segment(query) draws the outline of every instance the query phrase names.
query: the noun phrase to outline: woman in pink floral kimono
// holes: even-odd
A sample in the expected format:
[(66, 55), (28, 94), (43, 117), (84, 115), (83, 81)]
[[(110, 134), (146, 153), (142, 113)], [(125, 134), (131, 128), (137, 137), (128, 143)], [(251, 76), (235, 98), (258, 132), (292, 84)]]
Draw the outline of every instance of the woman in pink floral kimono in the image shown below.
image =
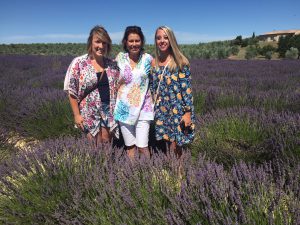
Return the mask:
[(87, 47), (88, 53), (73, 59), (67, 71), (64, 84), (64, 89), (68, 94), (70, 103), (74, 117), (75, 125), (87, 134), (87, 138), (92, 141), (95, 141), (96, 145), (100, 143), (110, 141), (112, 137), (112, 133), (117, 129), (117, 125), (114, 119), (113, 114), (116, 100), (119, 77), (119, 69), (116, 63), (107, 57), (111, 49), (112, 43), (107, 31), (102, 26), (95, 26), (91, 31), (87, 43)]

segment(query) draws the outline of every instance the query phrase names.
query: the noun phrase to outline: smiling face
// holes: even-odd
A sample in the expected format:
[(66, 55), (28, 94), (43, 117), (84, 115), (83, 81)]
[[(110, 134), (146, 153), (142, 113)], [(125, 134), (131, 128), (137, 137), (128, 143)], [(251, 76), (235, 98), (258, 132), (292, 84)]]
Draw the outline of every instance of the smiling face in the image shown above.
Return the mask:
[(166, 54), (168, 54), (170, 50), (170, 43), (169, 39), (167, 35), (162, 29), (158, 29), (155, 36), (156, 45), (161, 53)]
[(102, 40), (100, 39), (99, 35), (95, 34), (94, 36), (93, 34), (92, 45), (92, 53), (94, 57), (102, 57), (106, 55), (107, 53), (107, 48), (108, 44)]
[(126, 42), (126, 47), (130, 55), (139, 55), (139, 54), (141, 50), (142, 43), (141, 39), (139, 35), (135, 33), (130, 33), (128, 36), (128, 38)]

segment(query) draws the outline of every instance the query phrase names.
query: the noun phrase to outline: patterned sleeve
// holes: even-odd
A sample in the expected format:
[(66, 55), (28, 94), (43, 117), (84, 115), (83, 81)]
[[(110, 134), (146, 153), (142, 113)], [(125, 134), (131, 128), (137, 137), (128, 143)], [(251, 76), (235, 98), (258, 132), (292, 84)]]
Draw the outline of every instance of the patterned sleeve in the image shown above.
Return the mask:
[(153, 85), (154, 85), (153, 79), (155, 67), (153, 61), (153, 57), (151, 60), (150, 66), (151, 64), (149, 73), (148, 78), (149, 76), (149, 87), (152, 97), (154, 94), (154, 89)]
[(125, 53), (121, 52), (117, 55), (116, 60), (117, 61), (119, 68), (120, 66), (120, 78), (124, 80), (126, 84), (129, 84), (133, 79), (132, 71), (131, 70), (130, 65), (127, 64), (129, 63), (125, 63), (126, 59), (126, 57)]
[(114, 81), (115, 87), (118, 87), (120, 79), (120, 70), (118, 66), (118, 64), (116, 60), (117, 59), (112, 59), (111, 64), (111, 66), (110, 66), (113, 71), (114, 75)]
[(74, 97), (78, 98), (79, 82), (80, 71), (79, 68), (79, 62), (78, 57), (74, 59), (73, 60), (69, 66), (68, 70), (67, 70), (64, 82), (64, 91), (65, 91), (69, 94), (74, 96)]
[(150, 75), (151, 65), (151, 61), (152, 63), (153, 57), (149, 54), (147, 54), (145, 67), (145, 71), (148, 76)]
[(181, 90), (182, 97), (184, 104), (184, 108), (185, 112), (190, 111), (191, 111), (193, 104), (192, 88), (191, 83), (191, 77), (189, 65), (188, 67), (187, 65), (183, 67), (183, 69), (179, 71), (179, 78)]

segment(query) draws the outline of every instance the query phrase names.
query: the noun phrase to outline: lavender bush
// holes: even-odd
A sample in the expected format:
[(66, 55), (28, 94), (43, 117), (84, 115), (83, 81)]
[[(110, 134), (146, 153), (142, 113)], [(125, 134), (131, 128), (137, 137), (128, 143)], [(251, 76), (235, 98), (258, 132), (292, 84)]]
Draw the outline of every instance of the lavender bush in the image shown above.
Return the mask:
[(78, 131), (73, 128), (73, 120), (71, 110), (66, 95), (62, 90), (63, 84), (63, 77), (66, 71), (68, 64), (71, 59), (70, 57), (52, 57), (22, 56), (17, 57), (9, 56), (0, 56), (1, 60), (0, 67), (4, 72), (0, 74), (2, 82), (0, 86), (1, 97), (0, 98), (0, 110), (1, 116), (0, 121), (3, 127), (16, 132), (29, 139), (36, 139), (41, 140), (47, 138), (54, 138), (63, 135), (78, 135)]
[(296, 61), (291, 60), (277, 61), (243, 61), (217, 60), (192, 60), (191, 65), (193, 78), (195, 102), (200, 103), (200, 107), (196, 105), (196, 109), (198, 113), (204, 113), (221, 108), (240, 106), (246, 106), (268, 110), (300, 112), (300, 92), (299, 88), (300, 80), (300, 64)]
[(148, 224), (154, 221), (159, 224), (298, 224), (300, 220), (299, 193), (300, 169), (299, 164), (288, 164), (274, 173), (272, 163), (265, 163), (260, 166), (251, 166), (242, 162), (234, 165), (231, 170), (225, 170), (222, 165), (211, 162), (200, 155), (194, 162), (188, 154), (184, 155), (183, 176), (178, 176), (175, 169), (179, 162), (174, 158), (168, 159), (162, 155), (154, 156), (151, 160), (137, 159), (133, 162), (124, 157), (120, 149), (114, 149), (108, 146), (97, 149), (85, 142), (85, 139), (61, 138), (53, 141), (47, 141), (32, 151), (23, 153), (12, 163), (1, 167), (0, 220), (4, 223), (47, 224)]
[(18, 140), (18, 138), (16, 138), (12, 140), (10, 137), (9, 130), (3, 129), (5, 128), (0, 128), (0, 165), (5, 162), (10, 160), (12, 158), (17, 154), (18, 150), (15, 146), (15, 144)]
[[(73, 120), (67, 97), (62, 91), (64, 75), (72, 57), (53, 56), (49, 57), (33, 56), (0, 56), (0, 222), (6, 224), (150, 224), (154, 222), (158, 224), (300, 224), (299, 190), (300, 124), (300, 64), (295, 61), (258, 61), (196, 60), (191, 61), (193, 93), (196, 112), (196, 138), (184, 155), (181, 173), (178, 173), (178, 161), (173, 158), (169, 159), (159, 152), (149, 160), (137, 159), (133, 162), (127, 159), (122, 146), (105, 145), (96, 149), (73, 128)], [(17, 150), (15, 143), (20, 139), (38, 140), (37, 144)], [(9, 141), (12, 134), (16, 134), (13, 141)], [(155, 142), (149, 144), (155, 147)]]
[(197, 157), (199, 151), (205, 153), (219, 162), (229, 165), (233, 163), (237, 160), (241, 160), (260, 163), (278, 157), (291, 156), (300, 159), (299, 145), (300, 141), (300, 115), (287, 112), (278, 113), (270, 111), (266, 112), (264, 111), (246, 107), (247, 108), (231, 108), (224, 110), (219, 110), (208, 113), (203, 116), (198, 116), (197, 124), (200, 128), (198, 132), (194, 143), (192, 147), (194, 156)]

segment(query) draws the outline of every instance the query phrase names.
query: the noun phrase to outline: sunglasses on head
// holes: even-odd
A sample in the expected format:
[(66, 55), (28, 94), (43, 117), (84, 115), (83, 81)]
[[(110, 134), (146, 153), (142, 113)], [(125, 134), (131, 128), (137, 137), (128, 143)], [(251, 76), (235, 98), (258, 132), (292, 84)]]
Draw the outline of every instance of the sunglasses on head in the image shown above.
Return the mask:
[(141, 31), (141, 27), (137, 26), (128, 26), (127, 28), (126, 26), (126, 31), (135, 29)]

